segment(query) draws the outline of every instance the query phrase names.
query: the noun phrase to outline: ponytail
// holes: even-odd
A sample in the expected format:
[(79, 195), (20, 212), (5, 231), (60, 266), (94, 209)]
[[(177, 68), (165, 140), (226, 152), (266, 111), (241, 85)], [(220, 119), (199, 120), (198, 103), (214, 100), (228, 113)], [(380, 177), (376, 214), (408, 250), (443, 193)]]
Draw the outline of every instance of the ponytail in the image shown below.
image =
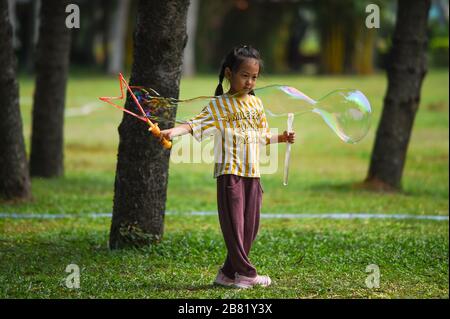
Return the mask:
[(216, 86), (215, 94), (213, 95), (218, 96), (223, 95), (223, 88), (222, 83), (224, 78), (225, 68), (225, 60), (222, 65), (221, 71), (219, 75), (219, 83), (217, 87)]

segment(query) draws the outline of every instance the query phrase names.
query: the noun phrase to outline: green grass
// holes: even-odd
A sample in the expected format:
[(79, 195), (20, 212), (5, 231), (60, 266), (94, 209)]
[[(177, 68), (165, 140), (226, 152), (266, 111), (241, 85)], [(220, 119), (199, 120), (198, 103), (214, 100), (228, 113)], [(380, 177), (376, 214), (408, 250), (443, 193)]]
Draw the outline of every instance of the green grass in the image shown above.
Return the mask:
[[(85, 218), (46, 220), (22, 220), (0, 219), (0, 296), (4, 298), (42, 298), (51, 297), (74, 298), (142, 297), (161, 298), (300, 298), (448, 298), (448, 221), (379, 220), (263, 219), (260, 232), (250, 257), (260, 272), (269, 274), (274, 280), (273, 288), (239, 291), (212, 287), (211, 282), (225, 255), (225, 249), (216, 217), (198, 217), (182, 215), (167, 215), (165, 223), (165, 235), (160, 245), (138, 250), (108, 251), (107, 244), (110, 220)], [(354, 186), (365, 178), (387, 83), (384, 74), (362, 77), (320, 77), (266, 76), (259, 80), (259, 86), (277, 83), (293, 85), (315, 99), (339, 87), (356, 88), (368, 95), (374, 111), (372, 127), (367, 137), (357, 145), (347, 145), (340, 141), (319, 118), (309, 114), (296, 117), (295, 122), (298, 139), (292, 150), (289, 187), (282, 187), (284, 144), (278, 147), (278, 171), (274, 174), (262, 175), (264, 192), (262, 213), (374, 213), (448, 216), (448, 113), (448, 70), (434, 70), (426, 76), (402, 180), (403, 192), (389, 194), (362, 190)], [(65, 118), (65, 177), (47, 180), (35, 178), (32, 182), (33, 200), (29, 202), (0, 202), (0, 212), (81, 214), (95, 212), (111, 212), (118, 139), (117, 127), (122, 117), (120, 112), (106, 105), (99, 104), (99, 109), (87, 116)], [(216, 188), (212, 173), (213, 164), (170, 164), (167, 210), (173, 212), (216, 211)], [(115, 95), (118, 89), (117, 79), (94, 75), (78, 74), (71, 77), (68, 88), (67, 108), (77, 108), (96, 101), (98, 96)], [(217, 76), (199, 76), (181, 82), (181, 96), (185, 98), (213, 93)], [(29, 151), (33, 79), (23, 77), (20, 81), (21, 106), (26, 144)], [(64, 286), (65, 268), (70, 262), (81, 266), (81, 288), (76, 291)], [(365, 286), (365, 267), (370, 264), (378, 264), (381, 274), (380, 288), (370, 289)], [(272, 127), (284, 128), (285, 120), (268, 118)]]
[[(261, 273), (269, 274), (274, 281), (273, 286), (245, 291), (213, 287), (211, 280), (224, 259), (225, 249), (216, 217), (191, 217), (187, 223), (185, 217), (167, 216), (166, 221), (166, 234), (161, 244), (137, 250), (109, 251), (106, 245), (108, 237), (109, 219), (87, 219), (32, 221), (19, 220), (0, 222), (2, 230), (0, 277), (2, 284), (1, 297), (80, 298), (365, 298), (448, 298), (448, 223), (433, 221), (372, 221), (286, 220), (263, 220), (261, 231), (251, 253), (251, 257)], [(65, 285), (65, 267), (70, 264), (77, 264), (80, 268), (80, 289), (68, 289)], [(365, 271), (368, 264), (377, 264), (380, 270), (380, 287), (370, 289), (364, 284), (368, 275)]]

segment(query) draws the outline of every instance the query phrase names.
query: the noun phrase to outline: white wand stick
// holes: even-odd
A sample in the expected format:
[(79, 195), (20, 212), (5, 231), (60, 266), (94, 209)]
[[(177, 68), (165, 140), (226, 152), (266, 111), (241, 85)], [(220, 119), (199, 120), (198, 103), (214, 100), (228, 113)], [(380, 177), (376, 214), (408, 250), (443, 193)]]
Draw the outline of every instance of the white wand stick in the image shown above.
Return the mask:
[[(288, 182), (289, 164), (290, 159), (291, 143), (287, 142), (286, 148), (285, 159), (284, 168), (284, 172), (283, 185), (287, 187)], [(287, 132), (288, 134), (292, 132), (292, 126), (294, 118), (294, 114), (292, 113), (288, 113), (287, 126)]]

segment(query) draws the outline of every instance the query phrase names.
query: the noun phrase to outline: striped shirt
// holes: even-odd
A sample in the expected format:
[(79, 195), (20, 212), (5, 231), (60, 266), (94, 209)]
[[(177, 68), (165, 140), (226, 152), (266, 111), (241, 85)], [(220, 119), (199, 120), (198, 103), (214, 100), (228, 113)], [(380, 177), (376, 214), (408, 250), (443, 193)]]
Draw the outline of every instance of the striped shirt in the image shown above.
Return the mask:
[(188, 122), (192, 129), (192, 135), (198, 141), (202, 141), (203, 139), (212, 135), (214, 136), (214, 157), (215, 161), (214, 172), (214, 178), (226, 174), (232, 174), (247, 177), (260, 177), (260, 168), (259, 164), (260, 150), (260, 144), (264, 145), (269, 144), (270, 136), (269, 126), (266, 118), (262, 102), (259, 98), (252, 95), (242, 98), (238, 98), (226, 94), (214, 98), (203, 108), (202, 112)]

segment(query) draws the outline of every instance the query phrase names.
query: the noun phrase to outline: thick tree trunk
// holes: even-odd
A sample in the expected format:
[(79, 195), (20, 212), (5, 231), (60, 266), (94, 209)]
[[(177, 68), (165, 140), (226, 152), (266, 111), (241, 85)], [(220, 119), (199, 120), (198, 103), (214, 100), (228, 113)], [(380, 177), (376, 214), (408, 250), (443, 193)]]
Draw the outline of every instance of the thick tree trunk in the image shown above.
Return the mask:
[(32, 176), (51, 177), (63, 175), (63, 135), (64, 113), (66, 86), (68, 72), (71, 34), (65, 23), (66, 17), (65, 8), (69, 1), (53, 0), (42, 1), (41, 10), (41, 21), (37, 51), (36, 71), (37, 75), (34, 96), (32, 132), (32, 140), (30, 162), (30, 172)]
[(427, 21), (430, 4), (430, 0), (413, 1), (399, 0), (398, 5), (397, 20), (393, 39), (393, 43), (388, 70), (388, 87), (380, 123), (377, 132), (366, 184), (382, 188), (395, 190), (401, 188), (401, 181), (407, 150), (416, 113), (419, 106), (421, 86), (427, 70), (426, 61), (427, 31)]
[[(166, 197), (170, 151), (163, 149), (156, 139), (147, 131), (147, 125), (124, 113), (119, 129), (120, 141), (116, 173), (113, 215), (110, 236), (110, 248), (114, 249), (132, 246), (140, 246), (150, 244), (158, 241), (162, 238)], [(186, 19), (189, 2), (185, 0), (170, 0), (166, 1), (139, 1), (137, 21), (134, 38), (134, 58), (130, 84), (154, 88), (163, 96), (177, 98), (179, 94), (179, 84), (181, 75), (183, 50), (187, 42), (186, 27)], [(127, 99), (126, 108), (134, 109), (133, 100)], [(162, 129), (168, 128), (161, 124)]]
[(16, 60), (13, 48), (12, 27), (9, 19), (8, 8), (8, 2), (4, 0), (0, 0), (0, 91), (0, 107), (1, 111), (0, 120), (0, 197), (7, 199), (28, 199), (31, 195), (31, 190), (22, 127), (22, 121), (19, 106), (19, 91), (18, 84), (16, 80)]

